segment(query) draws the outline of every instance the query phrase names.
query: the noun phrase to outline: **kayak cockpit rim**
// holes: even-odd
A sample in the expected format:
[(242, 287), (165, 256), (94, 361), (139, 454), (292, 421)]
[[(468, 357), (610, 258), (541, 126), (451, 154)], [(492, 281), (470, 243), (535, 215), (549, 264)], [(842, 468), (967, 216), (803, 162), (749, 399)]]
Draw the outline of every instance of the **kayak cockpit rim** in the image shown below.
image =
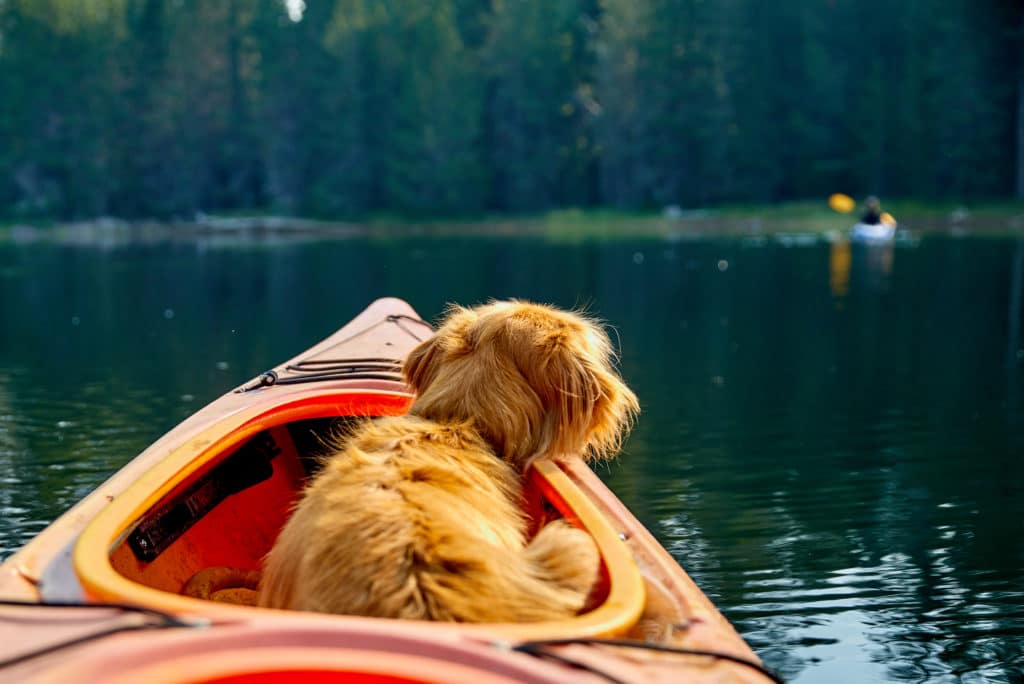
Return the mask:
[[(265, 609), (203, 601), (142, 583), (115, 568), (113, 556), (127, 557), (128, 538), (146, 518), (183, 490), (266, 431), (287, 438), (287, 426), (306, 420), (397, 415), (406, 412), (412, 396), (404, 392), (356, 389), (291, 389), (286, 393), (266, 396), (212, 424), (174, 448), (98, 513), (84, 530), (75, 544), (72, 562), (85, 596), (91, 601), (131, 603), (177, 614), (197, 614), (226, 619), (252, 617)], [(533, 623), (466, 625), (459, 626), (530, 639), (555, 638), (560, 636), (599, 637), (623, 635), (638, 622), (646, 603), (644, 580), (629, 550), (603, 513), (555, 462), (541, 462), (528, 474), (529, 482), (562, 515), (591, 534), (600, 550), (607, 579), (607, 593), (602, 603), (589, 612), (567, 620)], [(327, 619), (380, 620), (347, 616), (323, 616)], [(272, 611), (280, 616), (290, 611)]]

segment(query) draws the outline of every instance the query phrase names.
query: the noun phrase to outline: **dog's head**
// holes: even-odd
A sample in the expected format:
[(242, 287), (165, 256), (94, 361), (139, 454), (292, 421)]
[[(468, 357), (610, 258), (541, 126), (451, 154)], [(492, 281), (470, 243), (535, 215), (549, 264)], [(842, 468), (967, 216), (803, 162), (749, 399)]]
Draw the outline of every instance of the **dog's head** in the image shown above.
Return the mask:
[(451, 307), (435, 336), (413, 350), (404, 364), (405, 376), (418, 395), (410, 413), (439, 422), (471, 422), (501, 457), (523, 469), (538, 458), (553, 458), (566, 453), (592, 458), (613, 458), (639, 409), (636, 397), (620, 378), (613, 365), (614, 355), (608, 336), (598, 323), (580, 314), (522, 301), (500, 301), (474, 308)]

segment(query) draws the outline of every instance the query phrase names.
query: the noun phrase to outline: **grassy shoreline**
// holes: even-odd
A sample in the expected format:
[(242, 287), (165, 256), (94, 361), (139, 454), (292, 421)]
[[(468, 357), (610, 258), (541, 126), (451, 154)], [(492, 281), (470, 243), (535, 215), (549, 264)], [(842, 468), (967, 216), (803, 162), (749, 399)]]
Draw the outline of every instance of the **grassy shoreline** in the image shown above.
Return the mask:
[[(64, 223), (52, 221), (0, 222), (0, 241), (112, 242), (153, 241), (207, 237), (372, 237), (389, 238), (430, 235), (537, 237), (571, 241), (584, 239), (767, 236), (792, 233), (818, 235), (843, 233), (856, 221), (856, 213), (844, 215), (830, 210), (824, 201), (801, 201), (767, 205), (729, 205), (711, 208), (686, 210), (672, 207), (659, 212), (566, 208), (533, 215), (496, 215), (454, 218), (413, 219), (381, 213), (358, 222), (321, 220), (275, 215), (268, 213), (202, 215), (191, 221), (124, 220), (109, 218)], [(901, 228), (916, 234), (1015, 236), (1024, 234), (1024, 202), (1005, 201), (967, 204), (893, 200), (883, 207), (897, 218)]]

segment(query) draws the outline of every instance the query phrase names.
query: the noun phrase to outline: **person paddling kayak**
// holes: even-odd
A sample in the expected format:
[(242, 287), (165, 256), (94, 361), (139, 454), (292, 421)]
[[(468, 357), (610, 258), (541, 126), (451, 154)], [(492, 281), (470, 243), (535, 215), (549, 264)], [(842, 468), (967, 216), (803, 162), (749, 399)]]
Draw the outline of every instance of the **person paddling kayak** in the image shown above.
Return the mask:
[(882, 218), (882, 213), (879, 199), (873, 195), (867, 197), (864, 203), (864, 210), (860, 218), (860, 223), (868, 225), (877, 225), (883, 223)]
[(851, 228), (850, 236), (854, 241), (873, 242), (890, 242), (895, 236), (896, 220), (889, 214), (881, 210), (880, 202), (877, 197), (872, 195), (865, 199), (862, 212), (859, 218), (859, 222)]

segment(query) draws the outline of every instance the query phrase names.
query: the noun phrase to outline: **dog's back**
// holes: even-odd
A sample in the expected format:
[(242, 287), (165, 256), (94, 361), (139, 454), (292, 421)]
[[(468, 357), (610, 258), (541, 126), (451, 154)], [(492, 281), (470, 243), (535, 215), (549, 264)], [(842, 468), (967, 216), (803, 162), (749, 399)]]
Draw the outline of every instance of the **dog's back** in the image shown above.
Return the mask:
[(353, 436), (346, 449), (329, 459), (292, 516), (266, 563), (260, 601), (262, 606), (369, 616), (471, 622), (534, 621), (568, 616), (580, 611), (600, 568), (596, 550), (588, 535), (565, 524), (547, 526), (528, 547), (525, 538), (526, 522), (516, 503), (519, 499), (518, 476), (512, 467), (497, 458), (469, 425), (440, 428), (419, 418), (381, 419)]

